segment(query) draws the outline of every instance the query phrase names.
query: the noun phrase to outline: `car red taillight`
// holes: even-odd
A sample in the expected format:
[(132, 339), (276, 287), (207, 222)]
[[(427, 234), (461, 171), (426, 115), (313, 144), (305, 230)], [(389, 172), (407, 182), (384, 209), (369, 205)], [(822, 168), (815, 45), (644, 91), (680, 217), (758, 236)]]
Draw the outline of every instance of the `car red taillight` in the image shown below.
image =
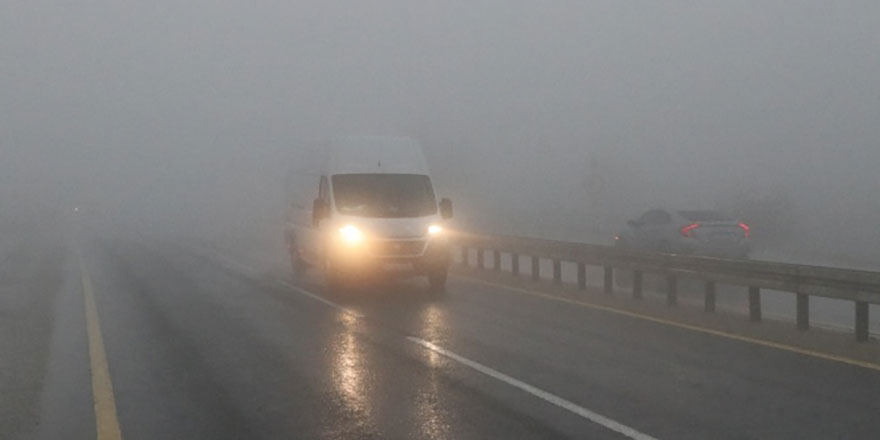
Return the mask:
[(682, 236), (687, 237), (691, 237), (689, 238), (695, 237), (695, 230), (700, 227), (700, 223), (693, 223), (682, 228), (681, 231)]
[(747, 238), (751, 237), (750, 236), (750, 228), (746, 223), (742, 222), (741, 221), (738, 225), (744, 232), (744, 236)]

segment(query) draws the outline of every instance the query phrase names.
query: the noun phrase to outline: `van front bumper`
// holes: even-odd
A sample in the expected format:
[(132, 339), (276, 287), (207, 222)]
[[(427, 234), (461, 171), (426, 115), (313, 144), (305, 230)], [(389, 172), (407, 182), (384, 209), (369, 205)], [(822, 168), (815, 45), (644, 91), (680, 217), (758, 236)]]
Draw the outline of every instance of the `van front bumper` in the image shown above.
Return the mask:
[[(364, 277), (412, 276), (425, 275), (447, 270), (451, 261), (449, 244), (447, 240), (441, 239), (423, 240), (421, 252), (408, 255), (395, 255), (393, 251), (384, 253), (373, 252), (369, 248), (354, 252), (349, 249), (338, 247), (334, 249), (331, 255), (331, 266), (333, 270), (349, 276)], [(412, 246), (405, 241), (396, 242), (392, 240), (386, 240), (380, 246), (384, 248), (389, 247), (393, 248), (399, 244), (406, 251), (406, 246)]]

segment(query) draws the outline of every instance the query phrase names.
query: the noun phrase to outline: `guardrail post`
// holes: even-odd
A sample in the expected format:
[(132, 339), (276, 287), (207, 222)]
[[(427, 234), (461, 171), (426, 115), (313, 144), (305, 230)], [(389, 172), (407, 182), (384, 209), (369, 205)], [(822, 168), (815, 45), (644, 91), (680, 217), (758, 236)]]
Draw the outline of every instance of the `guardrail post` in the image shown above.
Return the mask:
[(553, 259), (553, 283), (559, 285), (562, 283), (561, 266), (561, 261), (558, 259)]
[(581, 291), (586, 289), (586, 267), (584, 263), (578, 263), (577, 267), (577, 271), (578, 287)]
[(519, 255), (515, 253), (513, 253), (509, 255), (511, 256), (512, 270), (513, 275), (518, 276), (520, 272), (519, 259)]
[(539, 257), (535, 256), (531, 256), (531, 273), (533, 281), (540, 281), (540, 272)]
[(755, 286), (749, 286), (749, 311), (750, 321), (757, 322), (761, 321), (762, 317), (761, 301), (760, 288)]
[(604, 292), (607, 294), (613, 294), (613, 279), (614, 271), (613, 267), (609, 266), (604, 266)]
[(482, 248), (478, 248), (477, 251), (477, 267), (481, 270), (485, 268), (484, 253), (484, 249)]
[(498, 250), (494, 250), (493, 259), (493, 267), (495, 271), (501, 271), (501, 252)]
[(809, 295), (798, 293), (796, 294), (797, 322), (797, 330), (808, 330), (810, 326), (809, 319)]
[(704, 308), (704, 312), (709, 313), (714, 313), (716, 310), (716, 283), (713, 281), (708, 281), (705, 285)]
[(869, 305), (867, 302), (857, 301), (855, 303), (855, 326), (856, 340), (860, 342), (866, 342), (869, 338)]
[(638, 299), (642, 299), (643, 295), (643, 275), (642, 271), (638, 270), (633, 270), (633, 287), (632, 285), (633, 293), (633, 298)]
[(667, 274), (667, 306), (673, 306), (677, 305), (677, 290), (678, 286), (677, 277), (673, 274)]

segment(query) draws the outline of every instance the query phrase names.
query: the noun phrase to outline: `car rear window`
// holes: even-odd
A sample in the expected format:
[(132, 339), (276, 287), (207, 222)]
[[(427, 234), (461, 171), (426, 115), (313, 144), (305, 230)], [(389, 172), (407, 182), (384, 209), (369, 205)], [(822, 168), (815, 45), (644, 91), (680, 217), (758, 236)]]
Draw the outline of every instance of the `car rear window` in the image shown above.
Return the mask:
[(716, 211), (698, 210), (696, 211), (679, 211), (679, 214), (688, 221), (728, 221), (733, 219), (731, 217), (723, 213)]

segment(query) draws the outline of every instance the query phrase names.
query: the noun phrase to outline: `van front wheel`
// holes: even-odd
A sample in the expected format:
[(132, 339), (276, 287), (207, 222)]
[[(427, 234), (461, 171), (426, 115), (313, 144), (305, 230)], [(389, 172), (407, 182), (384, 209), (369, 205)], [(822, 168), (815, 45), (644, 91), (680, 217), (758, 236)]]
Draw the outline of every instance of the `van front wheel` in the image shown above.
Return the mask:
[(342, 299), (347, 288), (349, 287), (347, 278), (343, 272), (335, 267), (329, 259), (325, 261), (324, 268), (324, 275), (325, 287), (329, 295), (338, 299)]
[(442, 270), (439, 270), (429, 273), (428, 277), (429, 285), (431, 292), (436, 293), (441, 293), (445, 291), (447, 281), (448, 277), (448, 273), (446, 269)]
[(307, 267), (305, 262), (302, 258), (297, 248), (290, 247), (289, 256), (291, 268), (292, 272), (297, 275), (300, 275), (304, 273)]

